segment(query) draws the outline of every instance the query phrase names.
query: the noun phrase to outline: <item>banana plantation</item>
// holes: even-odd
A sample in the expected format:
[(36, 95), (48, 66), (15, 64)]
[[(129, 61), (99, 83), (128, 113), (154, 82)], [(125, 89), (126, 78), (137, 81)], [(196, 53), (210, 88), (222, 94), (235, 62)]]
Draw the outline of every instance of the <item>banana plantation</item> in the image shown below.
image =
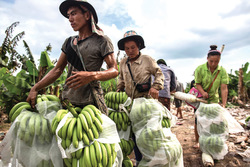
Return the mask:
[[(3, 114), (9, 117), (3, 122), (9, 124), (8, 131), (0, 145), (0, 166), (4, 163), (10, 163), (14, 166), (20, 164), (24, 167), (37, 167), (60, 166), (74, 167), (81, 166), (87, 167), (108, 166), (131, 167), (135, 166), (133, 149), (137, 143), (144, 158), (140, 161), (139, 166), (161, 166), (176, 167), (191, 166), (214, 165), (217, 161), (207, 164), (199, 157), (202, 153), (192, 148), (193, 136), (190, 136), (192, 128), (187, 128), (194, 125), (194, 112), (187, 104), (183, 107), (185, 119), (178, 120), (174, 115), (177, 109), (173, 107), (172, 113), (153, 99), (136, 99), (132, 102), (125, 92), (116, 92), (118, 78), (100, 82), (105, 95), (105, 102), (109, 109), (107, 116), (92, 104), (82, 107), (74, 106), (67, 100), (61, 101), (62, 88), (67, 76), (67, 70), (52, 84), (38, 92), (35, 110), (26, 101), (30, 89), (46, 75), (56, 64), (58, 60), (51, 60), (50, 55), (52, 47), (50, 44), (41, 52), (39, 60), (35, 60), (31, 49), (23, 38), (25, 31), (13, 36), (13, 32), (20, 22), (15, 22), (5, 30), (6, 35), (0, 48), (0, 119)], [(225, 109), (218, 104), (205, 105), (195, 113), (199, 117), (198, 126), (202, 121), (208, 124), (209, 130), (200, 135), (200, 143), (201, 151), (210, 155), (204, 161), (210, 158), (222, 161), (216, 166), (224, 165), (232, 159), (228, 153), (228, 147), (226, 141), (229, 137), (230, 130), (229, 125), (234, 123), (235, 128), (238, 124), (230, 114), (221, 116)], [(230, 80), (228, 87), (228, 100), (226, 108), (233, 108), (242, 109), (248, 113), (240, 114), (241, 118), (246, 117), (249, 113), (250, 79), (249, 62), (245, 62), (238, 70), (228, 73)], [(249, 132), (244, 132), (244, 128), (250, 128), (245, 124), (250, 120), (245, 120), (243, 129), (239, 124), (237, 133), (241, 138), (249, 136)], [(22, 42), (26, 53), (20, 53), (15, 49)], [(245, 146), (240, 142), (243, 150), (247, 150), (250, 141), (244, 138)], [(243, 166), (247, 164), (242, 157), (237, 165)], [(185, 93), (189, 92), (191, 83), (187, 83)], [(118, 57), (120, 53), (118, 52), (117, 57), (118, 71), (119, 67)], [(136, 142), (132, 139), (136, 135)], [(180, 126), (184, 123), (188, 126)], [(194, 159), (189, 155), (195, 155)], [(205, 130), (205, 127), (198, 127)], [(208, 133), (213, 135), (208, 137)]]

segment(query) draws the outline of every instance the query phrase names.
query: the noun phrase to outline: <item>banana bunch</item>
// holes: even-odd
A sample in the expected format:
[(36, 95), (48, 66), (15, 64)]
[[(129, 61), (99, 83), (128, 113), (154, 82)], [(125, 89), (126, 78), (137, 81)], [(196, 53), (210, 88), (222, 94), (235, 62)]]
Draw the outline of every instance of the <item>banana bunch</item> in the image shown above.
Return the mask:
[(181, 145), (175, 141), (173, 140), (169, 140), (171, 141), (163, 142), (162, 144), (163, 148), (164, 148), (166, 156), (169, 162), (173, 162), (177, 163), (180, 158), (181, 155), (183, 150), (182, 149)]
[(119, 110), (119, 104), (121, 104), (125, 103), (128, 97), (126, 93), (124, 92), (108, 92), (105, 96), (105, 102), (107, 106), (107, 107), (111, 108), (115, 110)]
[(122, 162), (122, 167), (133, 167), (133, 163), (132, 162), (128, 156), (125, 156)]
[[(60, 108), (60, 99), (55, 95), (45, 94), (47, 95), (43, 94), (42, 95), (38, 94), (37, 97), (36, 102), (37, 106), (37, 110), (41, 113), (45, 111), (58, 111)], [(47, 103), (43, 104), (45, 103), (41, 103), (45, 101)], [(58, 103), (55, 103), (56, 102)]]
[[(82, 141), (85, 145), (89, 145), (92, 140), (93, 142), (95, 138), (99, 138), (99, 134), (103, 131), (103, 129), (102, 125), (103, 121), (101, 117), (101, 113), (99, 109), (98, 109), (93, 105), (88, 105), (83, 108), (79, 114), (77, 114), (77, 117), (68, 117), (66, 121), (62, 127), (58, 132), (58, 136), (62, 139), (62, 143), (61, 144), (64, 149), (69, 148), (70, 144), (72, 143), (75, 148), (78, 148), (79, 142)], [(56, 130), (58, 125), (64, 116), (70, 111), (66, 110), (63, 110), (63, 109), (58, 111), (56, 115), (52, 121), (52, 131), (54, 134)], [(71, 110), (73, 109), (75, 112), (75, 108), (68, 108)]]
[(38, 113), (27, 111), (26, 112), (22, 112), (18, 117), (18, 122), (15, 127), (16, 132), (19, 139), (24, 141), (26, 144), (31, 145), (32, 145), (35, 137), (38, 144), (44, 145), (43, 144), (50, 144), (53, 137), (53, 136), (50, 124), (48, 120)]
[(9, 113), (9, 118), (11, 122), (15, 122), (14, 121), (16, 118), (21, 112), (21, 111), (26, 110), (30, 110), (31, 108), (30, 104), (27, 102), (20, 102), (16, 104), (15, 104), (12, 108)]
[(228, 129), (228, 125), (226, 121), (222, 121), (218, 124), (214, 123), (210, 124), (210, 125), (209, 129), (211, 134), (222, 134)]
[(131, 125), (131, 122), (128, 116), (125, 112), (121, 112), (112, 110), (109, 110), (109, 115), (108, 113), (109, 118), (113, 120), (115, 123), (118, 130), (119, 131), (124, 130), (122, 131), (127, 131), (128, 126)]
[(137, 144), (139, 148), (145, 150), (146, 153), (147, 151), (147, 154), (153, 156), (156, 151), (161, 147), (161, 144), (163, 140), (163, 134), (162, 129), (156, 130), (151, 129), (150, 127), (145, 127), (141, 132), (138, 138), (137, 139)]
[(222, 107), (218, 104), (205, 104), (200, 107), (199, 108), (200, 115), (201, 117), (206, 116), (207, 119), (213, 119), (217, 117), (220, 113), (221, 111), (222, 113)]
[(132, 107), (132, 109), (130, 113), (130, 118), (132, 122), (139, 122), (143, 120), (146, 121), (152, 118), (152, 116), (161, 118), (162, 113), (165, 112), (163, 107), (159, 104), (154, 102), (154, 100), (152, 99), (148, 99), (145, 101), (140, 102), (142, 103), (134, 103)]
[(115, 150), (115, 144), (103, 143), (94, 140), (91, 145), (85, 147), (80, 149), (75, 152), (71, 153), (71, 157), (73, 158), (67, 158), (63, 159), (64, 163), (67, 167), (76, 167), (78, 166), (77, 164), (79, 163), (79, 167), (112, 167), (115, 161), (117, 154), (117, 153)]
[(212, 155), (217, 154), (219, 154), (222, 150), (224, 146), (224, 141), (221, 139), (222, 138), (216, 135), (208, 136), (201, 135), (203, 136), (200, 136), (199, 141), (201, 148), (203, 152), (206, 152)]
[(120, 139), (121, 142), (119, 144), (122, 150), (124, 156), (130, 155), (133, 150), (133, 149), (135, 145), (134, 141), (131, 139), (128, 140), (128, 141), (124, 139)]
[(162, 127), (165, 128), (163, 127), (167, 128), (170, 128), (171, 127), (171, 123), (169, 118), (165, 117), (163, 117), (162, 122)]
[(43, 160), (41, 161), (40, 161), (38, 165), (35, 167), (53, 167), (54, 166), (51, 160)]

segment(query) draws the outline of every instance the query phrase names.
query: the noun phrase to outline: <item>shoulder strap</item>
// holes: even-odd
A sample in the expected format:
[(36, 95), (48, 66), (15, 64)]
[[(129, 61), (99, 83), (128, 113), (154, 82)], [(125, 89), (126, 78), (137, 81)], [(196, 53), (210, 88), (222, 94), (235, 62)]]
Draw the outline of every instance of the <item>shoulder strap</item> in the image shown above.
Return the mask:
[(209, 92), (214, 82), (218, 75), (220, 71), (219, 69), (215, 77), (209, 87), (207, 91), (207, 94)]
[(127, 65), (132, 79), (134, 83), (135, 86), (136, 84), (133, 77), (130, 66), (131, 65), (127, 62), (129, 62), (129, 57), (126, 62)]

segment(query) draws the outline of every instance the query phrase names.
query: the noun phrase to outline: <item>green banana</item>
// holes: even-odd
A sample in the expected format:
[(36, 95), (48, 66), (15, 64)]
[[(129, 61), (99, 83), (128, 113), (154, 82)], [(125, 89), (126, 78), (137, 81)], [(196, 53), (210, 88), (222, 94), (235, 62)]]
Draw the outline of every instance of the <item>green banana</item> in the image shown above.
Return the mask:
[(75, 126), (77, 119), (78, 118), (73, 117), (70, 122), (67, 130), (67, 138), (71, 139), (73, 134), (73, 130)]
[(95, 149), (94, 144), (91, 144), (89, 147), (90, 156), (91, 162), (93, 167), (97, 167), (98, 162), (97, 161)]
[(89, 113), (92, 119), (93, 121), (95, 117), (95, 114), (93, 110), (88, 106), (86, 106), (81, 110), (84, 111), (85, 111)]
[(90, 147), (88, 146), (87, 145), (84, 149), (84, 156), (83, 154), (84, 160), (86, 167), (92, 167), (92, 163), (93, 163), (90, 158)]
[[(60, 102), (60, 99), (55, 95), (54, 95), (49, 94), (45, 95), (48, 100), (51, 101), (55, 101)], [(42, 94), (42, 96), (43, 96), (43, 95)]]
[(80, 140), (78, 141), (82, 140), (82, 126), (80, 118), (78, 116), (76, 125), (77, 127), (77, 138)]
[(88, 124), (88, 128), (91, 128), (93, 123), (93, 121), (90, 115), (87, 111), (83, 111), (80, 113), (84, 115), (86, 119)]
[(95, 125), (96, 124), (93, 124), (91, 129), (93, 133), (94, 137), (94, 138), (98, 139), (99, 138), (99, 134), (98, 130)]
[(77, 136), (77, 130), (75, 126), (73, 129), (73, 134), (72, 138), (73, 146), (76, 148), (78, 148), (79, 142)]
[(94, 123), (96, 126), (99, 132), (102, 132), (103, 130), (102, 124), (101, 123), (98, 118), (94, 117)]
[(93, 144), (94, 144), (96, 157), (98, 163), (100, 163), (101, 162), (103, 157), (102, 156), (101, 146), (100, 146), (99, 142), (95, 140)]
[(83, 150), (83, 148), (82, 148), (76, 151), (76, 158), (79, 159), (81, 158)]
[[(88, 121), (85, 116), (83, 113), (81, 113), (78, 115), (78, 119), (80, 119), (81, 123), (82, 126), (85, 131), (87, 132), (89, 128), (89, 125), (90, 123), (89, 124)], [(90, 115), (89, 118), (90, 120), (91, 118), (90, 119)], [(92, 122), (92, 120), (91, 120), (91, 124)], [(87, 112), (86, 115), (88, 114)], [(89, 119), (89, 121), (90, 122), (90, 121)]]
[(14, 113), (15, 113), (17, 109), (24, 105), (29, 105), (29, 103), (27, 102), (20, 102), (16, 104), (12, 107), (12, 108), (9, 113), (9, 118), (11, 118)]
[(16, 110), (15, 111), (12, 116), (11, 118), (11, 122), (14, 122), (15, 118), (25, 109), (26, 110), (32, 109), (31, 108), (30, 104), (25, 104), (23, 105)]
[(70, 121), (71, 123), (72, 118), (71, 117), (67, 118), (67, 119), (65, 123), (62, 128), (62, 138), (65, 139), (66, 139), (67, 135), (67, 132)]
[(106, 148), (103, 143), (99, 143), (101, 148), (102, 154), (102, 163), (103, 167), (106, 167), (108, 162), (108, 159), (107, 152)]
[(90, 141), (86, 132), (83, 131), (83, 141), (85, 145), (89, 145), (90, 143)]
[(90, 129), (86, 132), (88, 137), (90, 141), (93, 141), (94, 140), (94, 136), (92, 130)]

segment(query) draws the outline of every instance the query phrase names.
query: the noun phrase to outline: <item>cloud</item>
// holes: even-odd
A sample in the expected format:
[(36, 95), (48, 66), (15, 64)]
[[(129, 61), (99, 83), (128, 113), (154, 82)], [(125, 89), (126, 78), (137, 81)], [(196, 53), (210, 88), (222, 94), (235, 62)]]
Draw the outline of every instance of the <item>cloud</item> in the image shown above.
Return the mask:
[[(249, 59), (250, 45), (250, 2), (247, 0), (234, 0), (230, 1), (226, 0), (206, 0), (202, 1), (198, 0), (177, 0), (173, 1), (159, 0), (154, 1), (150, 0), (138, 0), (134, 1), (130, 0), (88, 0), (96, 9), (99, 19), (99, 25), (110, 38), (115, 46), (115, 55), (118, 52), (117, 43), (123, 36), (126, 31), (133, 29), (144, 38), (146, 48), (141, 51), (151, 56), (156, 60), (161, 58), (165, 59), (168, 63), (176, 72), (179, 80), (185, 83), (192, 80), (192, 74), (195, 68), (199, 65), (206, 62), (206, 56), (210, 44), (217, 44), (219, 49), (225, 43), (225, 49), (220, 64), (224, 66), (228, 72), (232, 69), (236, 70)], [(51, 59), (58, 59), (61, 51), (61, 46), (66, 38), (77, 33), (73, 31), (67, 19), (62, 16), (59, 11), (59, 6), (62, 0), (45, 0), (41, 1), (35, 0), (0, 0), (0, 13), (1, 17), (0, 32), (0, 43), (5, 36), (5, 29), (14, 22), (18, 21), (21, 23), (14, 29), (14, 34), (25, 31), (25, 35), (23, 39), (27, 42), (36, 59), (39, 59), (41, 53), (49, 43), (52, 45)], [(18, 48), (23, 55), (25, 52), (20, 41)], [(121, 52), (122, 56), (125, 53)]]

